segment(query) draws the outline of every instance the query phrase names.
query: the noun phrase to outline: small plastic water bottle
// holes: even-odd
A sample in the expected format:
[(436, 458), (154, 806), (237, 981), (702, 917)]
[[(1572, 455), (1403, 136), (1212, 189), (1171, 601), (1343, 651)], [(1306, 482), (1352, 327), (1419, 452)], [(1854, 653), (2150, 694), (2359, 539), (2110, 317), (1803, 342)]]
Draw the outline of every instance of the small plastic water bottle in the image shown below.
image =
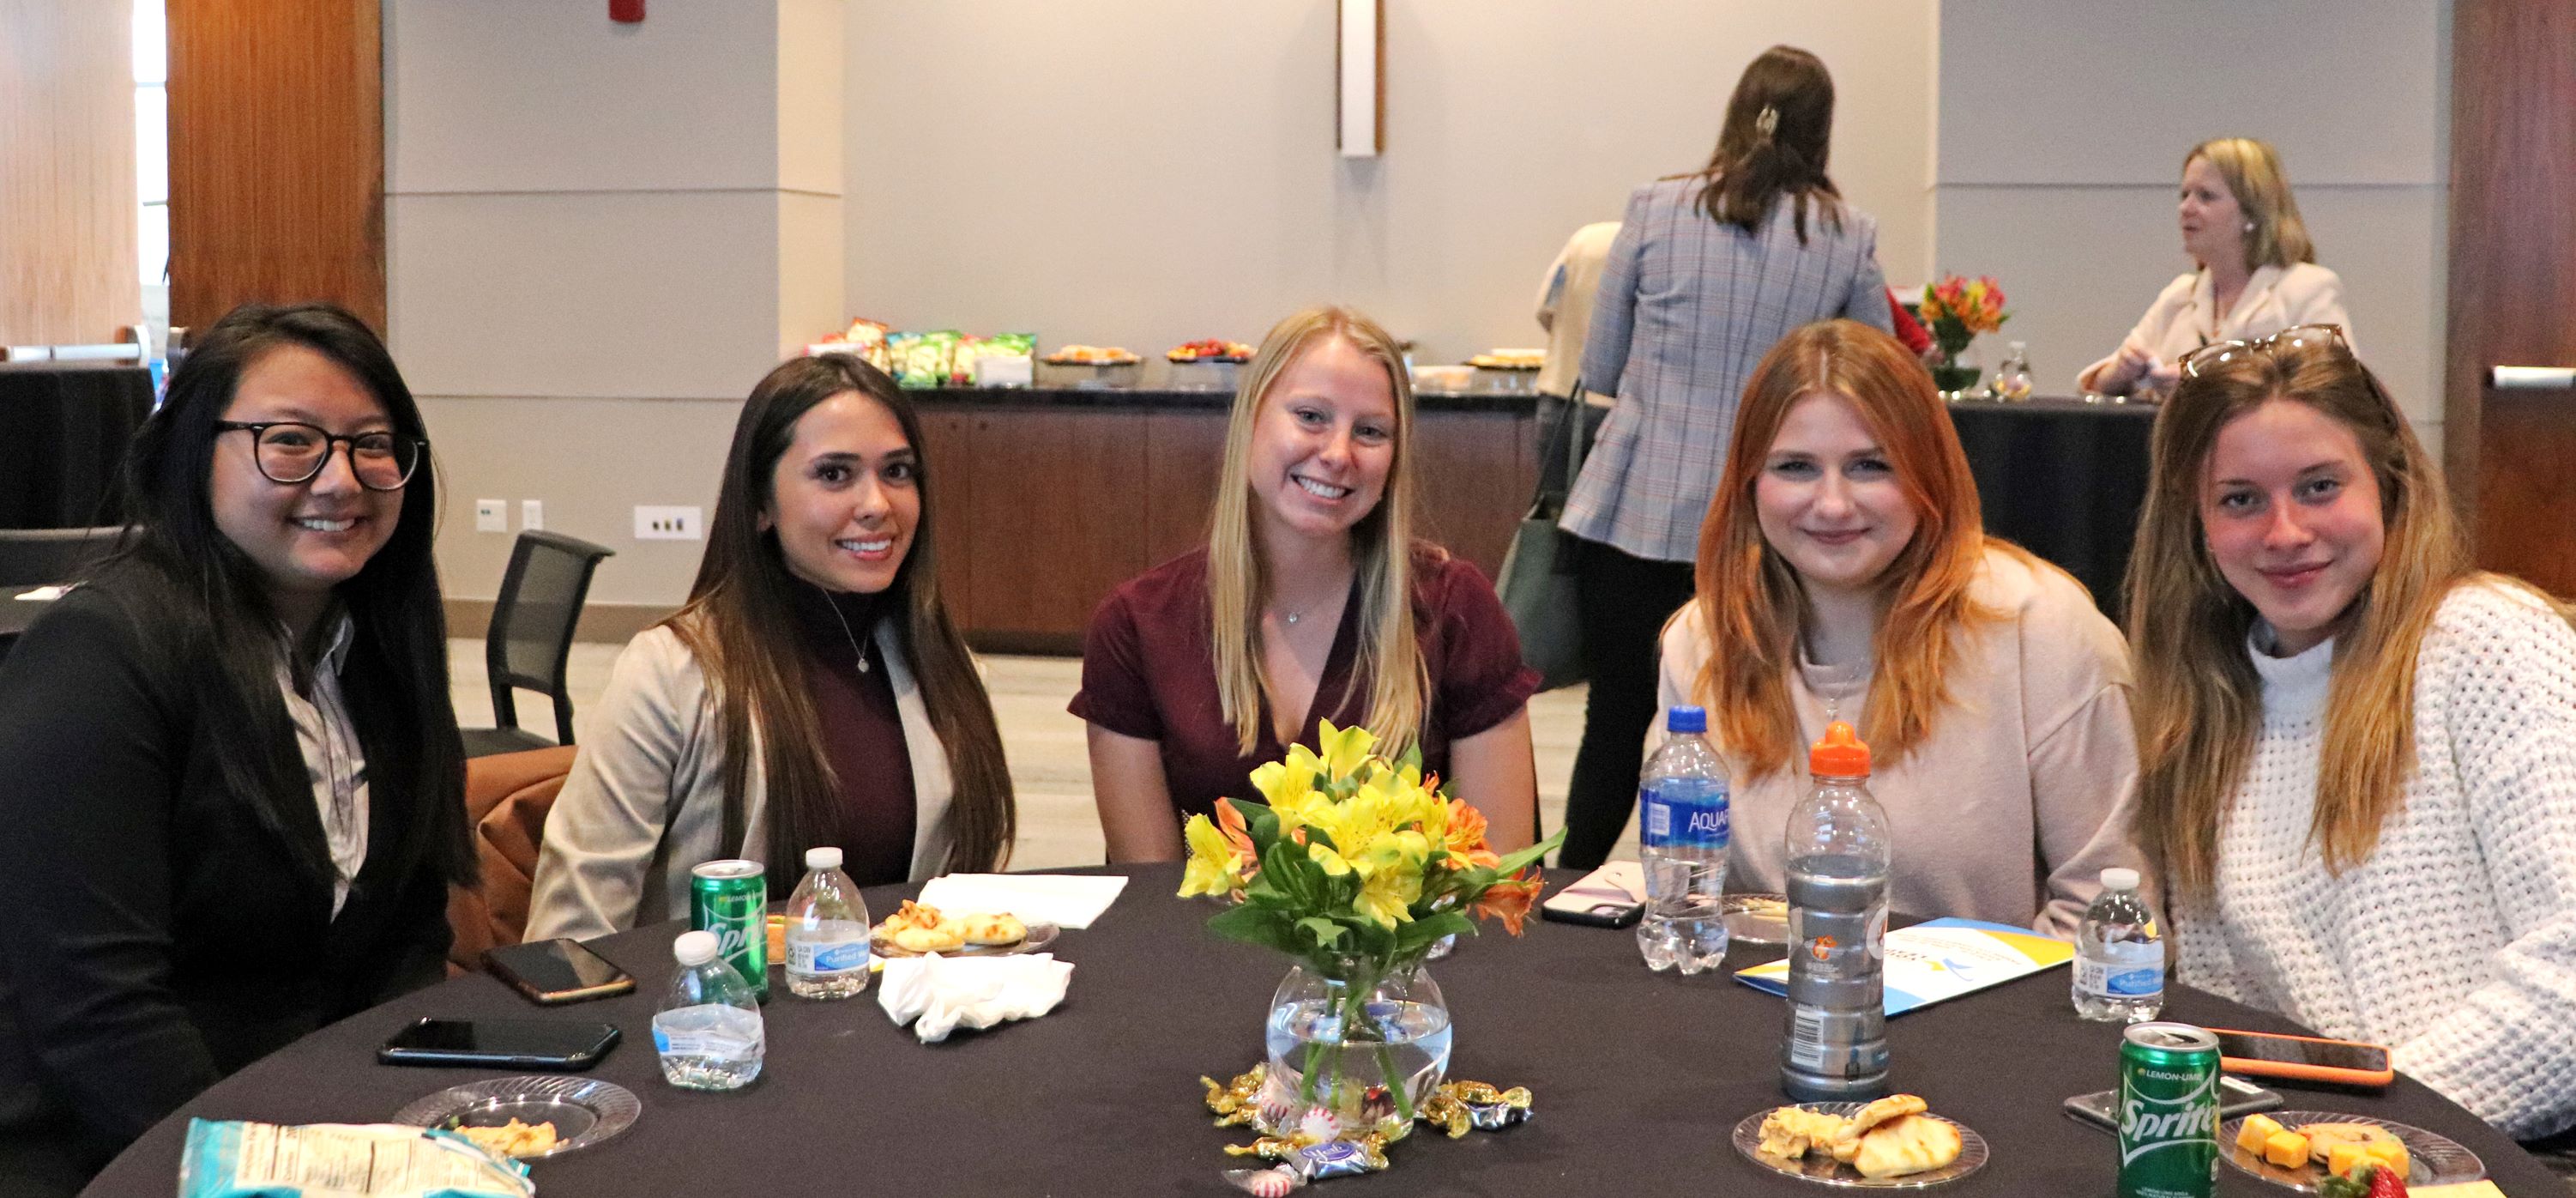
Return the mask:
[(1886, 890), (1892, 863), (1892, 838), (1885, 812), (1867, 788), (1871, 756), (1850, 725), (1836, 719), (1810, 751), (1811, 790), (1792, 807), (1785, 833), (1789, 927), (1788, 1033), (1784, 1040), (1781, 1069), (1783, 1091), (1799, 1101), (1857, 1101), (1883, 1096), (1890, 1066), (1884, 1023), (1883, 939), (1887, 914)]
[(1731, 833), (1729, 795), (1723, 762), (1705, 739), (1705, 710), (1696, 706), (1674, 706), (1668, 713), (1668, 737), (1646, 764), (1640, 787), (1640, 857), (1648, 898), (1636, 932), (1642, 957), (1649, 970), (1662, 973), (1677, 967), (1685, 977), (1717, 969), (1730, 941), (1721, 906)]
[(2102, 890), (2087, 910), (2077, 938), (2077, 956), (2071, 989), (2074, 1008), (2086, 1020), (2132, 1023), (2156, 1019), (2162, 1008), (2165, 960), (2160, 936), (2153, 915), (2139, 893), (2140, 876), (2135, 869), (2113, 867), (2100, 872)]
[(764, 1023), (753, 992), (720, 953), (719, 941), (711, 931), (691, 931), (678, 936), (673, 950), (680, 969), (652, 1021), (653, 1036), (667, 1082), (681, 1088), (716, 1091), (734, 1090), (753, 1082), (761, 1071), (765, 1044)]
[(865, 991), (870, 979), (870, 916), (854, 882), (841, 871), (843, 852), (837, 847), (815, 847), (804, 854), (808, 872), (792, 893), (785, 912), (785, 976), (790, 994), (808, 999), (845, 999)]

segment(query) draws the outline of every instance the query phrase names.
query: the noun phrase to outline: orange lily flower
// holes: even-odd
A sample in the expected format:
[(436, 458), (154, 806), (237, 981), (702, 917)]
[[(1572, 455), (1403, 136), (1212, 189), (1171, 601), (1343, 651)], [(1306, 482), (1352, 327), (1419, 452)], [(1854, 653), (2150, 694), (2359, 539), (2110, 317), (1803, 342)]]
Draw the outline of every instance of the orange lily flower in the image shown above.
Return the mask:
[(1237, 861), (1247, 868), (1257, 863), (1255, 847), (1249, 836), (1247, 822), (1229, 799), (1220, 798), (1215, 802), (1216, 825), (1232, 850)]
[(1510, 880), (1496, 882), (1478, 900), (1473, 910), (1478, 918), (1499, 918), (1510, 935), (1519, 936), (1543, 883), (1533, 869)]
[(1448, 832), (1444, 847), (1461, 858), (1465, 864), (1490, 868), (1499, 864), (1500, 858), (1487, 847), (1487, 819), (1480, 811), (1462, 800), (1452, 798), (1448, 803)]

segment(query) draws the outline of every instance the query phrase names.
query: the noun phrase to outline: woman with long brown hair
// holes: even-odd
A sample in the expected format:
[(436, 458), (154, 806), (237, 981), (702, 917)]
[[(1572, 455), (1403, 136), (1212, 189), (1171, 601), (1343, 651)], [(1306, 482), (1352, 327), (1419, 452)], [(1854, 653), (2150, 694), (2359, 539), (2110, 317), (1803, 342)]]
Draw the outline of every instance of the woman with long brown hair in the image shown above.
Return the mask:
[(1492, 845), (1505, 853), (1535, 838), (1535, 770), (1525, 704), (1538, 679), (1521, 661), (1517, 635), (1487, 579), (1473, 566), (1413, 537), (1415, 419), (1409, 378), (1394, 340), (1370, 318), (1341, 307), (1316, 307), (1280, 321), (1243, 372), (1232, 411), (1208, 544), (1122, 584), (1097, 610), (1086, 640), (1082, 689), (1069, 709), (1087, 722), (1096, 802), (1112, 862), (1178, 859), (1183, 817), (1211, 812), (1216, 798), (1246, 794), (1249, 772), (1299, 742), (1314, 746), (1320, 720), (1369, 728), (1390, 756), (1418, 748), (1424, 765), (1490, 818)]
[(1695, 599), (1671, 620), (1662, 637), (1662, 701), (1707, 707), (1712, 740), (1730, 764), (1733, 820), (1730, 887), (1778, 891), (1786, 874), (1780, 830), (1806, 783), (1802, 752), (1835, 716), (1852, 721), (1873, 750), (1872, 789), (1887, 809), (1898, 850), (1888, 896), (1893, 909), (2019, 924), (2071, 939), (2106, 867), (2142, 864), (2128, 834), (2136, 763), (2128, 706), (2128, 667), (2119, 634), (2071, 576), (1983, 532), (1978, 497), (1954, 429), (1925, 369), (1893, 336), (1846, 320), (1813, 324), (1785, 336), (1755, 369), (1699, 540)]
[(1575, 562), (1588, 694), (1584, 730), (1570, 785), (1563, 866), (1596, 867), (1618, 839), (1635, 803), (1643, 742), (1652, 718), (1657, 636), (1669, 615), (1692, 597), (1692, 552), (1746, 381), (1764, 354), (1789, 330), (1838, 315), (1887, 330), (1893, 313), (1875, 254), (1875, 221), (1843, 200), (1827, 171), (1834, 106), (1833, 81), (1820, 59), (1794, 47), (1774, 46), (1747, 65), (1728, 102), (1718, 143), (1703, 169), (1636, 188), (1603, 268), (1579, 378), (1586, 392), (1616, 398), (1566, 503), (1560, 526), (1580, 540)]
[(767, 863), (772, 898), (784, 898), (800, 877), (807, 848), (841, 847), (846, 871), (861, 885), (925, 879), (945, 871), (994, 869), (1009, 855), (1016, 811), (989, 697), (938, 592), (931, 492), (917, 413), (888, 377), (852, 357), (826, 356), (787, 361), (755, 387), (735, 428), (702, 566), (683, 609), (629, 643), (600, 702), (586, 713), (580, 752), (549, 819), (531, 901), (528, 937), (588, 937), (684, 914), (691, 868), (707, 860), (741, 856)]
[(2220, 343), (2182, 359), (2180, 382), (2154, 429), (2150, 494), (2129, 570), (2131, 640), (2136, 652), (2140, 837), (2164, 875), (2183, 982), (2297, 1019), (2321, 1034), (2391, 1045), (2394, 1065), (2516, 1137), (2542, 1136), (2576, 1123), (2576, 840), (2576, 633), (2566, 608), (2518, 581), (2471, 569), (2438, 469), (2384, 389), (2330, 326), (2305, 326), (2260, 341)]

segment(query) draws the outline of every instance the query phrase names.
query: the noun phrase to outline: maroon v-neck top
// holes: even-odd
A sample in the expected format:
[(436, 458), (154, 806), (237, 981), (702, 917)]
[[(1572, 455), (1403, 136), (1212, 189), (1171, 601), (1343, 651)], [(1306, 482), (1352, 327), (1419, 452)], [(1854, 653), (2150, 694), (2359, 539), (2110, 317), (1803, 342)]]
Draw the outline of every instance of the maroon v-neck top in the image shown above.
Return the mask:
[[(1217, 797), (1250, 797), (1249, 772), (1286, 754), (1265, 702), (1259, 744), (1249, 757), (1238, 753), (1234, 729), (1223, 717), (1211, 648), (1206, 550), (1203, 546), (1125, 583), (1099, 606), (1087, 632), (1081, 689), (1069, 706), (1071, 713), (1115, 733), (1158, 742), (1168, 787), (1179, 815), (1211, 813)], [(1415, 631), (1431, 683), (1420, 741), (1425, 771), (1448, 775), (1451, 743), (1496, 727), (1518, 712), (1538, 687), (1540, 676), (1523, 663), (1515, 630), (1488, 580), (1473, 565), (1422, 542), (1412, 557)], [(1365, 722), (1370, 679), (1352, 677), (1359, 633), (1360, 606), (1354, 596), (1345, 609), (1298, 740), (1313, 748), (1320, 718), (1344, 727)]]
[[(840, 804), (836, 830), (816, 844), (841, 847), (845, 871), (860, 887), (908, 880), (917, 824), (916, 791), (903, 725), (881, 652), (872, 635), (884, 604), (880, 595), (825, 592), (808, 584), (797, 587), (798, 642), (806, 657), (809, 685), (821, 728), (824, 754), (838, 781)], [(770, 872), (773, 897), (784, 897), (805, 872), (800, 861)]]

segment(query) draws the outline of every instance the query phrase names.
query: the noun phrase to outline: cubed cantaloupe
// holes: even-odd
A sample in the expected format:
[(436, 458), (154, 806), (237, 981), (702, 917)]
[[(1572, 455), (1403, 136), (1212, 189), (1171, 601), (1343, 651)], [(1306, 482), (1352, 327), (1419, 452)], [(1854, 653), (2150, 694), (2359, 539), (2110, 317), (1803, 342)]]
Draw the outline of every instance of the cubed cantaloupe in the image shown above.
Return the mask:
[(2402, 1181), (2411, 1173), (2411, 1162), (2406, 1148), (2402, 1143), (2390, 1142), (2368, 1144), (2363, 1150), (2368, 1157), (2393, 1170)]
[(2263, 1156), (2267, 1162), (2285, 1168), (2294, 1168), (2306, 1163), (2309, 1158), (2309, 1138), (2296, 1132), (2283, 1131), (2272, 1134), (2265, 1142)]
[(2360, 1145), (2348, 1144), (2337, 1144), (2330, 1149), (2326, 1165), (2329, 1174), (2340, 1177), (2350, 1177), (2359, 1165), (2375, 1161)]
[(2280, 1123), (2262, 1114), (2251, 1114), (2243, 1120), (2237, 1139), (2238, 1146), (2246, 1152), (2259, 1155), (2263, 1152), (2265, 1142), (2273, 1135), (2284, 1130)]

